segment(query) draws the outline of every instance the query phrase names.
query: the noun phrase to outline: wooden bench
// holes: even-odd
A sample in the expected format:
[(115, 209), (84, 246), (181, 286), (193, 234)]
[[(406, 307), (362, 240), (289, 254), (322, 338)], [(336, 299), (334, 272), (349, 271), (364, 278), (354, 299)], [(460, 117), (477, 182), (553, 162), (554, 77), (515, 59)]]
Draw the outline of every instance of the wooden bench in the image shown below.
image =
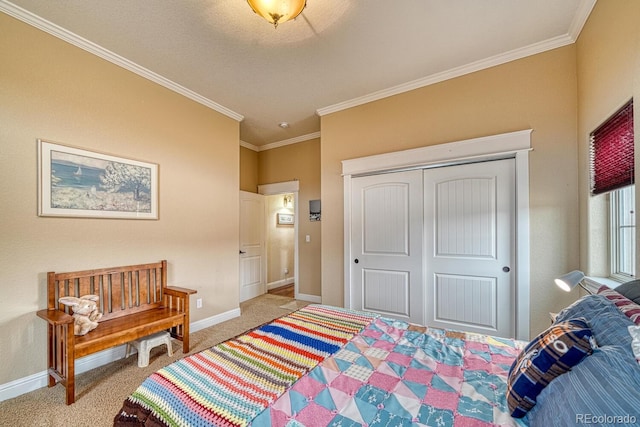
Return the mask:
[[(189, 353), (189, 297), (195, 290), (167, 285), (167, 261), (154, 263), (62, 273), (48, 272), (47, 309), (38, 311), (37, 315), (48, 322), (48, 360), (49, 388), (59, 382), (66, 387), (66, 405), (72, 404), (75, 400), (75, 383), (74, 372), (76, 359), (167, 329), (172, 337), (182, 341), (184, 354)], [(74, 320), (68, 307), (58, 302), (60, 297), (69, 296), (80, 297), (89, 294), (99, 295), (98, 308), (103, 314), (97, 328), (81, 336), (74, 335)]]

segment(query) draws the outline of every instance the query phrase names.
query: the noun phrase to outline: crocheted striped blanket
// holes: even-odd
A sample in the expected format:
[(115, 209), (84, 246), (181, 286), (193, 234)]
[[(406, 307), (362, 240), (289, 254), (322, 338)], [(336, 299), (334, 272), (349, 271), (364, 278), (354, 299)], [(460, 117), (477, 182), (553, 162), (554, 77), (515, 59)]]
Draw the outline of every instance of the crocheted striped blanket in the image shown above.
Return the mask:
[(279, 397), (297, 380), (323, 360), (336, 352), (355, 335), (378, 316), (372, 314), (319, 305), (310, 305), (242, 335), (180, 360), (169, 365), (148, 377), (126, 401), (113, 423), (122, 426), (130, 425), (209, 426), (246, 426), (255, 417)]

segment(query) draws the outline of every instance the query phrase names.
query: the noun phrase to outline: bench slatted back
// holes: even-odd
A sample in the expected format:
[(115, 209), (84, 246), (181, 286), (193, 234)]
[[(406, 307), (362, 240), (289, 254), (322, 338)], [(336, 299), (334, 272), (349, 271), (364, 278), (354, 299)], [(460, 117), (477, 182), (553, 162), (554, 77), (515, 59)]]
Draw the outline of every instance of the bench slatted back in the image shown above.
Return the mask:
[(163, 306), (163, 291), (167, 284), (166, 271), (166, 260), (155, 263), (63, 273), (48, 273), (48, 308), (62, 310), (71, 315), (70, 308), (58, 302), (60, 297), (68, 296), (79, 297), (90, 294), (99, 295), (98, 307), (103, 314), (101, 321)]

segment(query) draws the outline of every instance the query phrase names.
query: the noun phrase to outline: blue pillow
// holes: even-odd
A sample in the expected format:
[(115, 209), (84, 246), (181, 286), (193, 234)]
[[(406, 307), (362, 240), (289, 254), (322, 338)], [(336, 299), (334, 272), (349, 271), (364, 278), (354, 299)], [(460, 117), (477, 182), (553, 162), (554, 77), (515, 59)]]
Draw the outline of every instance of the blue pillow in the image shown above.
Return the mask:
[(562, 322), (576, 318), (585, 318), (588, 322), (596, 342), (598, 346), (613, 345), (618, 345), (629, 347), (630, 353), (631, 337), (627, 328), (634, 323), (616, 307), (614, 303), (603, 296), (599, 295), (588, 295), (578, 300), (560, 312), (556, 318), (556, 322)]
[(632, 426), (637, 427), (640, 422), (640, 391), (637, 386), (640, 382), (640, 368), (626, 346), (599, 346), (593, 353), (570, 371), (557, 378), (538, 395), (536, 406), (527, 415), (525, 419), (531, 427), (587, 425), (610, 426)]
[(592, 332), (584, 318), (573, 319), (553, 325), (529, 343), (516, 359), (510, 369), (507, 384), (507, 403), (512, 416), (516, 418), (522, 418), (536, 403), (537, 397), (546, 386), (555, 378), (570, 370), (593, 352), (592, 339)]

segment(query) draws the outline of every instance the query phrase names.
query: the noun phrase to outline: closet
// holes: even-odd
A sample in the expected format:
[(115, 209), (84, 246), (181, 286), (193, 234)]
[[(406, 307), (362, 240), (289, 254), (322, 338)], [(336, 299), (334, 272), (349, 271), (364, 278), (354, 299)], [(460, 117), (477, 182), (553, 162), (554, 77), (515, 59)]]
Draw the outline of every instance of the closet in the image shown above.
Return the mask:
[[(517, 179), (516, 170), (525, 169), (522, 154), (528, 153), (529, 133), (526, 134), (526, 149), (502, 153), (491, 150), (487, 154), (393, 168), (377, 169), (384, 160), (379, 156), (342, 162), (345, 174), (345, 306), (376, 312), (386, 316), (434, 327), (462, 330), (506, 337), (522, 336), (525, 322), (528, 336), (528, 274), (525, 283), (518, 269), (528, 270), (528, 261), (517, 257), (519, 233), (529, 235), (522, 226), (528, 219), (520, 209), (517, 198), (526, 192), (528, 209), (528, 193)], [(432, 146), (404, 153), (409, 161), (416, 162), (425, 151), (428, 158), (438, 157)], [(458, 151), (463, 157), (469, 141), (443, 144)], [(373, 166), (363, 172), (358, 172), (367, 159)], [(392, 153), (389, 162), (398, 162), (398, 153)], [(483, 140), (477, 144), (492, 148), (493, 144)], [(504, 135), (494, 137), (497, 141), (504, 140)]]

